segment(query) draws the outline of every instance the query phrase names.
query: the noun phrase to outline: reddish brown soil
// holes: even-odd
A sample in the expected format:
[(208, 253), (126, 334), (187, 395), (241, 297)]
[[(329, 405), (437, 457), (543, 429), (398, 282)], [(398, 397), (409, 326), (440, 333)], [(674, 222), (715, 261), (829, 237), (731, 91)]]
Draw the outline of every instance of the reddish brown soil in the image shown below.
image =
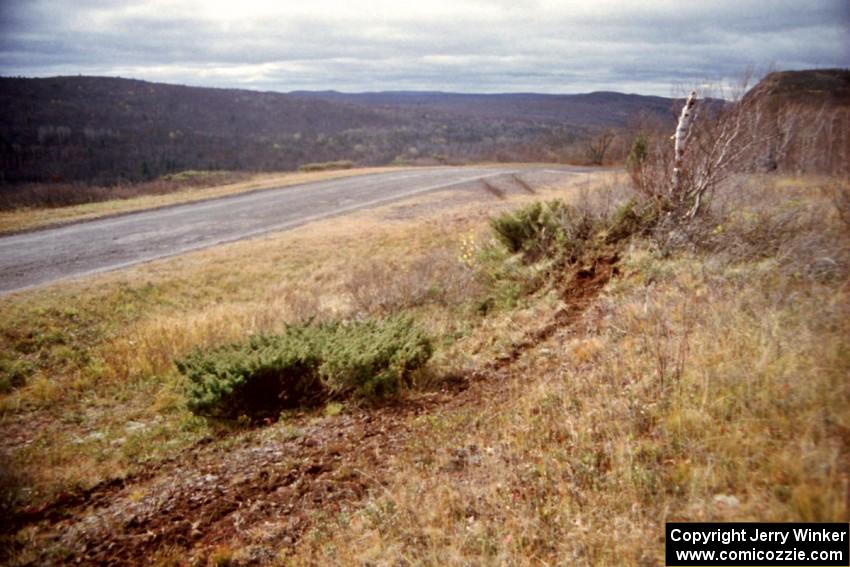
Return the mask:
[(250, 550), (248, 563), (263, 564), (271, 560), (275, 551), (294, 546), (318, 512), (331, 514), (357, 501), (384, 483), (392, 460), (411, 440), (413, 418), (436, 409), (463, 408), (504, 393), (510, 367), (520, 356), (564, 327), (574, 324), (616, 271), (616, 255), (595, 260), (591, 266), (573, 269), (564, 286), (565, 307), (554, 314), (551, 322), (533, 331), (501, 357), (478, 370), (444, 383), (441, 391), (417, 394), (392, 405), (359, 410), (333, 417), (301, 417), (197, 446), (175, 458), (149, 466), (131, 478), (107, 482), (83, 493), (62, 498), (45, 508), (19, 515), (14, 521), (13, 532), (25, 528), (32, 534), (26, 550), (17, 550), (18, 557), (36, 555), (29, 565), (140, 565), (163, 553), (175, 553), (190, 562), (204, 563), (213, 549), (224, 544)]

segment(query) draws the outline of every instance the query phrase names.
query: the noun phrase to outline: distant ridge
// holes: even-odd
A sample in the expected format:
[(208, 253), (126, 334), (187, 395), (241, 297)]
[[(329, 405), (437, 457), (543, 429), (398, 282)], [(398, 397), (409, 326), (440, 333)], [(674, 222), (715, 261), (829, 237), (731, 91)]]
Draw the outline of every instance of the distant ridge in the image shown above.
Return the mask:
[(395, 162), (438, 163), (486, 160), (497, 161), (559, 161), (583, 139), (601, 129), (622, 127), (638, 112), (671, 118), (672, 99), (606, 92), (571, 95), (522, 93), (502, 94), (469, 94), (406, 91), (348, 94), (331, 91), (282, 93), (172, 85), (131, 79), (77, 76), (45, 78), (0, 78), (0, 183), (54, 180), (106, 183), (142, 180), (186, 169), (289, 170), (310, 162), (349, 160), (358, 165), (377, 165)]
[(549, 120), (585, 127), (623, 127), (628, 117), (641, 111), (664, 115), (671, 112), (673, 100), (668, 98), (602, 91), (583, 94), (553, 94), (519, 93), (485, 94), (436, 92), (432, 91), (388, 91), (357, 93), (343, 93), (335, 91), (293, 91), (292, 95), (328, 101), (342, 102), (373, 107), (377, 106), (407, 108), (415, 106), (453, 114), (535, 120)]

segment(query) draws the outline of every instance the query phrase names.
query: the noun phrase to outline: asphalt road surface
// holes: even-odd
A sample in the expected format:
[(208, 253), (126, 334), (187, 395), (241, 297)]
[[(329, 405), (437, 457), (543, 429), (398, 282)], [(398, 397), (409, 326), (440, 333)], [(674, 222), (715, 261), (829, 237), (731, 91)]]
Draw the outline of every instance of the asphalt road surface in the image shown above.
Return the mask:
[(526, 179), (535, 175), (573, 175), (587, 170), (565, 167), (534, 168), (488, 167), (434, 167), (349, 177), (220, 198), (13, 235), (0, 237), (0, 294), (43, 285), (62, 279), (121, 268), (151, 260), (175, 255), (269, 232), (289, 229), (311, 221), (381, 204), (432, 191), (468, 187), (480, 180), (517, 173)]

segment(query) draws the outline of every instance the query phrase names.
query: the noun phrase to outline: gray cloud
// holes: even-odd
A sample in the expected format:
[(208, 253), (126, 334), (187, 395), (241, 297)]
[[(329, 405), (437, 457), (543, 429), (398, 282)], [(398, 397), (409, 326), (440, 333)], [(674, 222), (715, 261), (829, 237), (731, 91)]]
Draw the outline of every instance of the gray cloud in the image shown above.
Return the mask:
[(404, 3), (399, 0), (353, 3), (340, 0), (314, 0), (308, 10), (302, 4), (261, 0), (174, 2), (151, 0), (118, 6), (107, 0), (0, 0), (0, 74), (34, 76), (81, 74), (114, 75), (188, 84), (275, 90), (313, 89), (364, 90), (419, 89), (476, 92), (578, 92), (603, 89), (666, 95), (695, 83), (732, 81), (750, 67), (761, 73), (771, 68), (850, 67), (850, 4), (844, 1), (746, 0), (684, 3), (662, 0), (641, 3), (609, 0), (558, 1), (550, 0)]

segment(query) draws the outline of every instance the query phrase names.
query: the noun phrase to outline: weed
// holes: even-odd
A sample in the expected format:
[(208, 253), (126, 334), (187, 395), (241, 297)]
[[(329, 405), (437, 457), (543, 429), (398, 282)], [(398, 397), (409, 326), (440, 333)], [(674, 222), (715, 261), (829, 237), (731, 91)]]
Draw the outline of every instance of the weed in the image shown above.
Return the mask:
[(338, 402), (330, 402), (325, 405), (324, 411), (324, 415), (328, 417), (334, 417), (340, 415), (344, 411), (345, 407), (344, 405)]
[(557, 200), (549, 202), (535, 202), (514, 211), (505, 213), (491, 220), (491, 226), (498, 240), (512, 253), (520, 253), (527, 264), (546, 258), (562, 265), (573, 264), (601, 244), (615, 244), (637, 235), (646, 234), (657, 224), (658, 211), (646, 203), (633, 200), (623, 203), (608, 216), (594, 212), (594, 208), (585, 202), (580, 208)]
[(608, 221), (604, 236), (605, 243), (616, 243), (635, 235), (645, 234), (655, 226), (658, 220), (659, 211), (653, 207), (633, 199), (624, 203), (618, 207)]
[(550, 257), (561, 254), (574, 258), (579, 254), (583, 245), (593, 230), (593, 219), (581, 213), (573, 207), (561, 201), (556, 200), (549, 202), (536, 202), (511, 212), (505, 213), (490, 222), (493, 230), (500, 242), (512, 253), (521, 253), (527, 262), (533, 262), (544, 257)]

